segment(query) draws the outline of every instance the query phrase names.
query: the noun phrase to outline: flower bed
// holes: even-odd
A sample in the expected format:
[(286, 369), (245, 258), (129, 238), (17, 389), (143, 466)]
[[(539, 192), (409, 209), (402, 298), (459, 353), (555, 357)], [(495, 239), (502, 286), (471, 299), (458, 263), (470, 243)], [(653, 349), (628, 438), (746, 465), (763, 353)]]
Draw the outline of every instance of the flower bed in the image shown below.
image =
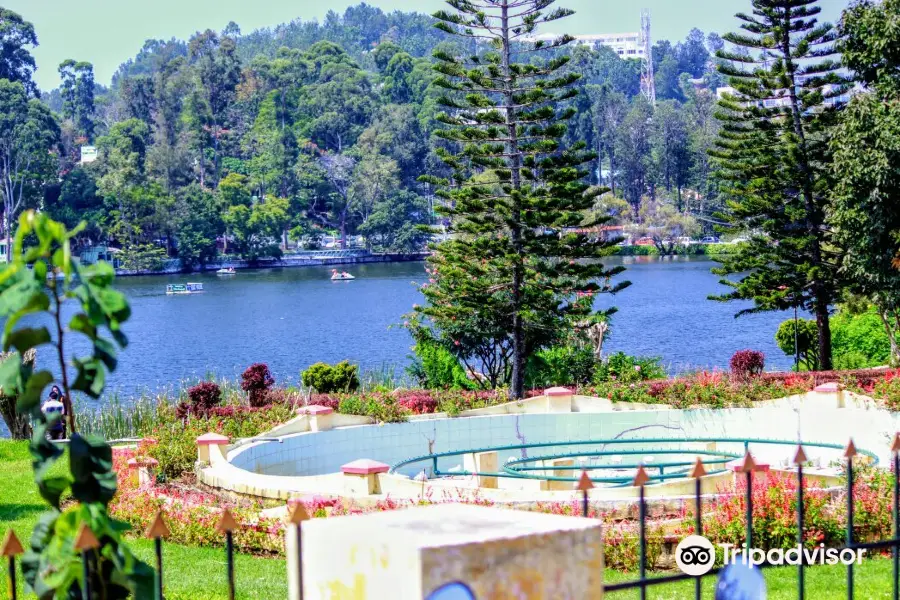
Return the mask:
[[(114, 467), (119, 477), (119, 490), (110, 507), (113, 516), (129, 523), (135, 532), (145, 531), (159, 510), (164, 510), (171, 534), (168, 541), (189, 545), (222, 545), (224, 539), (215, 529), (224, 509), (230, 509), (241, 526), (235, 533), (234, 542), (239, 551), (258, 554), (283, 554), (284, 520), (259, 515), (266, 505), (257, 501), (227, 499), (183, 486), (161, 483), (138, 487), (125, 462), (136, 454), (133, 450), (114, 454)], [(794, 547), (797, 539), (796, 506), (797, 485), (795, 478), (781, 474), (770, 473), (755, 477), (753, 488), (754, 546), (765, 549)], [(857, 472), (855, 486), (855, 537), (863, 542), (891, 537), (891, 492), (894, 480), (889, 473), (872, 468), (862, 468)], [(846, 497), (809, 482), (805, 490), (805, 543), (810, 547), (823, 544), (828, 547), (839, 547), (843, 543), (846, 524)], [(488, 505), (493, 503), (466, 490), (457, 492), (446, 491), (437, 499), (430, 490), (417, 500), (382, 499), (373, 505), (363, 506), (351, 500), (319, 497), (303, 500), (312, 519), (401, 509), (413, 506), (455, 502)], [(745, 486), (739, 481), (735, 490), (724, 490), (717, 499), (706, 502), (704, 509), (704, 535), (714, 543), (743, 544), (745, 537)], [(623, 518), (619, 512), (600, 512), (591, 507), (589, 516), (605, 523), (605, 555), (607, 566), (626, 571), (634, 571), (638, 563), (638, 524), (633, 517)], [(694, 517), (686, 507), (678, 514), (658, 516), (647, 523), (648, 563), (656, 565), (666, 545), (694, 532)], [(581, 501), (573, 496), (572, 501), (539, 503), (530, 509), (550, 514), (581, 516)], [(137, 453), (143, 454), (157, 444), (141, 445)]]

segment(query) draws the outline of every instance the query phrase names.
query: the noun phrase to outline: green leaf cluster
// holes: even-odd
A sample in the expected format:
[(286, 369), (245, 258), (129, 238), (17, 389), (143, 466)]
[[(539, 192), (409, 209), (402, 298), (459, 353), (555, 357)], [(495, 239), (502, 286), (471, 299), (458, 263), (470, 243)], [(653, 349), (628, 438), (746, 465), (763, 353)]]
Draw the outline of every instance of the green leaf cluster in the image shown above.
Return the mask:
[[(107, 506), (116, 492), (116, 476), (112, 468), (112, 449), (98, 437), (78, 435), (70, 397), (75, 390), (97, 399), (104, 389), (106, 373), (117, 368), (117, 351), (128, 344), (121, 327), (131, 314), (126, 298), (112, 287), (115, 272), (106, 262), (85, 267), (72, 257), (70, 242), (80, 229), (70, 231), (44, 214), (27, 211), (20, 216), (11, 262), (0, 268), (0, 313), (5, 319), (2, 343), (7, 357), (0, 365), (0, 384), (5, 394), (17, 396), (17, 410), (30, 413), (34, 427), (30, 448), (38, 491), (51, 508), (34, 530), (29, 549), (22, 561), (23, 572), (30, 589), (41, 599), (79, 597), (84, 575), (81, 554), (73, 546), (81, 527), (88, 525), (100, 542), (100, 548), (92, 552), (92, 589), (104, 589), (106, 598), (149, 597), (152, 593), (153, 571), (133, 556), (121, 539), (128, 526), (109, 517)], [(56, 380), (62, 386), (71, 436), (68, 448), (69, 473), (64, 475), (58, 466), (66, 455), (61, 446), (47, 439), (50, 423), (39, 408), (44, 389)], [(59, 380), (52, 370), (40, 369), (22, 358), (45, 346), (58, 360)], [(67, 358), (65, 340), (74, 333), (87, 339), (92, 350), (89, 356)], [(65, 495), (77, 503), (63, 510), (62, 500)], [(64, 305), (73, 306), (75, 311), (65, 310), (69, 320), (64, 322)], [(73, 367), (76, 376), (70, 382), (69, 371)], [(26, 240), (35, 240), (34, 245), (26, 245)]]

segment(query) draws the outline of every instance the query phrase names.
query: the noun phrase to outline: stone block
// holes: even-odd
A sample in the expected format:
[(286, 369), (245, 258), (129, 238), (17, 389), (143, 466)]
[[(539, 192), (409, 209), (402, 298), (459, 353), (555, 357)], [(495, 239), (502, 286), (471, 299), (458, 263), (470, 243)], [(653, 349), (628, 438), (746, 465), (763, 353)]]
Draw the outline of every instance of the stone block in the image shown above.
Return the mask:
[[(575, 465), (574, 459), (568, 458), (564, 459), (555, 459), (550, 461), (550, 465), (553, 469), (552, 474), (555, 477), (566, 477), (570, 478), (579, 473), (571, 469), (556, 469), (559, 467), (571, 467)], [(551, 491), (571, 491), (574, 487), (574, 483), (570, 481), (565, 481), (547, 480), (547, 489)]]
[(568, 413), (572, 412), (572, 404), (574, 392), (568, 388), (562, 387), (555, 387), (545, 390), (544, 395), (547, 400), (547, 413)]
[(217, 445), (224, 453), (224, 447), (228, 445), (230, 441), (228, 437), (218, 434), (210, 432), (202, 435), (195, 439), (198, 449), (198, 461), (207, 463), (210, 462), (210, 448)]
[(310, 430), (314, 432), (331, 430), (333, 427), (333, 418), (334, 410), (329, 407), (318, 405), (310, 405), (298, 409), (298, 413), (309, 415)]
[[(394, 511), (307, 521), (302, 524), (304, 600), (364, 599), (421, 600), (445, 584), (460, 582), (468, 586), (479, 600), (527, 598), (531, 600), (602, 598), (603, 565), (601, 523), (595, 520), (459, 504), (444, 504)], [(297, 565), (297, 556), (290, 553), (297, 546), (288, 540), (288, 565)]]
[(345, 479), (344, 486), (345, 492), (352, 495), (372, 495), (382, 493), (379, 479), (380, 475), (389, 471), (389, 465), (369, 459), (360, 459), (346, 464), (340, 467)]
[[(468, 454), (464, 456), (464, 469), (469, 472), (478, 473), (495, 473), (499, 471), (499, 457), (498, 452), (494, 451), (480, 453)], [(478, 487), (494, 489), (498, 489), (498, 478), (494, 476), (476, 475)]]

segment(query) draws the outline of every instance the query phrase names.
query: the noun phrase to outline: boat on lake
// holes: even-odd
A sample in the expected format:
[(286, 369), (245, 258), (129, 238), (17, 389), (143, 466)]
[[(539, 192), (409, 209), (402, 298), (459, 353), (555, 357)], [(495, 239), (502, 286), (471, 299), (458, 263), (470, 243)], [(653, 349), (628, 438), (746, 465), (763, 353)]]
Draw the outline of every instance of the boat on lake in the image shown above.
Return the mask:
[(185, 284), (168, 284), (166, 287), (166, 295), (178, 295), (200, 293), (204, 291), (202, 283), (189, 283)]
[(236, 274), (236, 270), (232, 267), (229, 267), (225, 268), (221, 268), (215, 272), (219, 275), (234, 275)]
[(335, 269), (333, 269), (331, 279), (333, 281), (343, 281), (354, 280), (355, 277), (346, 272), (339, 272)]

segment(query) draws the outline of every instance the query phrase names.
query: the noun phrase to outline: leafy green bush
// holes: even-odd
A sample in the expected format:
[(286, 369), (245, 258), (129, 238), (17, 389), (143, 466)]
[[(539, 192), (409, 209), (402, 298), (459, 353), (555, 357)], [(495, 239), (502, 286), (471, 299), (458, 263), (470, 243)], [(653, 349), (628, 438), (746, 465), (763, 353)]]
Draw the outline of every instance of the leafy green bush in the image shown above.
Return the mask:
[(305, 371), (301, 373), (301, 378), (304, 385), (324, 394), (343, 392), (353, 392), (359, 389), (360, 384), (357, 365), (352, 365), (347, 361), (343, 361), (335, 365), (330, 365), (320, 362), (311, 366)]
[(862, 368), (885, 365), (890, 362), (890, 341), (880, 317), (873, 307), (856, 315), (843, 310), (831, 318), (832, 344), (835, 363), (835, 368), (843, 369)]
[(466, 372), (460, 363), (458, 358), (441, 345), (429, 339), (425, 338), (418, 340), (414, 348), (415, 357), (412, 363), (408, 368), (408, 372), (416, 379), (423, 388), (430, 389), (471, 389), (475, 388), (475, 383), (468, 379)]
[(582, 385), (591, 381), (596, 367), (593, 351), (589, 348), (580, 348), (569, 346), (560, 346), (541, 350), (531, 357), (526, 372), (526, 387), (533, 388), (544, 388), (563, 385)]
[(661, 357), (636, 357), (628, 355), (623, 352), (618, 352), (611, 355), (597, 367), (593, 379), (596, 384), (612, 380), (624, 383), (667, 378), (667, 372), (661, 364)]
[(818, 329), (815, 320), (807, 319), (790, 319), (781, 323), (775, 335), (776, 342), (781, 350), (788, 356), (795, 356), (795, 321), (797, 330), (796, 343), (799, 354), (801, 370), (814, 371), (818, 370), (819, 365), (818, 346)]

